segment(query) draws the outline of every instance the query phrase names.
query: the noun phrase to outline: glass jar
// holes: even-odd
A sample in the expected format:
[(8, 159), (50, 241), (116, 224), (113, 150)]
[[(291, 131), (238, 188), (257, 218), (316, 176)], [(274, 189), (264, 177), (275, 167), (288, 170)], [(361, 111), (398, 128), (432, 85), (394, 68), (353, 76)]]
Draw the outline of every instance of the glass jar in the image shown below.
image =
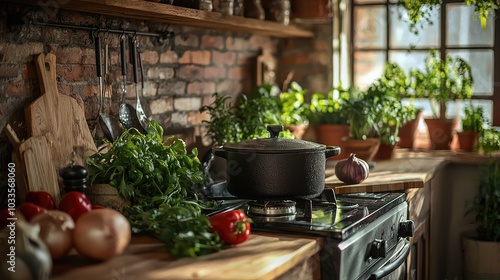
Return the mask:
[(219, 0), (219, 12), (225, 15), (233, 15), (234, 7), (234, 0)]
[(212, 0), (200, 0), (199, 7), (200, 10), (211, 11), (213, 10), (213, 4)]

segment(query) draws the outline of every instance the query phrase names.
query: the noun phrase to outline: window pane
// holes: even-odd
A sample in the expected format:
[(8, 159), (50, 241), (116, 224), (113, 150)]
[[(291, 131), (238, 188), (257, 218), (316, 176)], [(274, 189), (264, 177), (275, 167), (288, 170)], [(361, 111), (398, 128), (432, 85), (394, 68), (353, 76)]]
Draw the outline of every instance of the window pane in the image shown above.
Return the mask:
[(354, 32), (354, 48), (385, 48), (386, 46), (386, 13), (384, 6), (371, 6), (367, 7), (355, 7), (354, 18), (355, 25)]
[(474, 80), (473, 91), (473, 95), (484, 95), (491, 96), (493, 93), (493, 83), (494, 75), (493, 73), (494, 69), (493, 64), (494, 62), (493, 51), (489, 50), (461, 50), (457, 51), (449, 51), (449, 54), (453, 56), (453, 57), (458, 56), (462, 58), (470, 64), (472, 72), (472, 76)]
[(410, 51), (412, 52), (404, 51), (389, 51), (389, 61), (397, 63), (405, 72), (407, 75), (411, 69), (419, 69), (423, 71), (425, 70), (425, 59), (429, 51)]
[(370, 84), (375, 80), (381, 77), (386, 60), (385, 53), (383, 52), (366, 52), (358, 51), (354, 53), (354, 84), (362, 90), (367, 89)]
[(447, 6), (447, 20), (446, 24), (447, 28), (447, 36), (446, 41), (448, 46), (493, 46), (494, 40), (494, 15), (489, 16), (486, 27), (482, 28), (478, 18), (477, 17), (474, 12), (474, 7), (463, 4), (451, 4)]
[(387, 1), (383, 0), (355, 0), (354, 3), (359, 4), (375, 3), (384, 3)]
[(401, 6), (390, 6), (390, 34), (389, 32), (390, 48), (407, 48), (411, 46), (423, 48), (435, 48), (439, 46), (440, 31), (439, 16), (440, 18), (439, 9), (435, 9), (430, 11), (433, 21), (433, 25), (425, 24), (421, 29), (420, 27), (417, 35), (410, 31), (407, 14)]

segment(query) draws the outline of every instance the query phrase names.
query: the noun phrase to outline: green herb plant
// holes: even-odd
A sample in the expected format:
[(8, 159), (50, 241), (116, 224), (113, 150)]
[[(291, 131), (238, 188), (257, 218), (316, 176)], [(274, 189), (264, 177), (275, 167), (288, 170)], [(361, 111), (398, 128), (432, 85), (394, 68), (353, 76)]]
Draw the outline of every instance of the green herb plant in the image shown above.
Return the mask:
[(314, 93), (311, 97), (309, 108), (307, 112), (307, 117), (310, 124), (331, 124), (342, 125), (347, 124), (347, 116), (344, 110), (344, 104), (348, 101), (352, 91), (354, 91), (354, 88), (346, 89), (340, 86), (330, 90), (327, 94), (319, 93)]
[(467, 210), (466, 214), (476, 213), (476, 219), (479, 223), (477, 231), (479, 240), (496, 242), (500, 242), (500, 165), (498, 160), (490, 159), (490, 161), (484, 168), (479, 187), (479, 192), (469, 204)]
[(446, 119), (446, 102), (457, 100), (470, 99), (472, 95), (472, 87), (474, 82), (471, 71), (470, 65), (463, 59), (459, 57), (453, 57), (447, 54), (445, 59), (441, 59), (440, 54), (434, 49), (427, 54), (425, 62), (425, 71), (414, 69), (410, 71), (412, 86), (416, 93), (421, 97), (429, 98), (434, 118)]
[(479, 137), (479, 141), (478, 141), (480, 149), (484, 154), (489, 154), (493, 152), (500, 151), (500, 131), (495, 130), (494, 128), (490, 127), (491, 128), (486, 128), (483, 132), (483, 134)]
[[(107, 153), (97, 153), (86, 159), (86, 166), (89, 172), (90, 184), (109, 184), (117, 189), (119, 196), (131, 202), (131, 207), (123, 209), (123, 214), (129, 219), (134, 234), (146, 234), (151, 235), (165, 242), (167, 250), (175, 257), (195, 256), (208, 254), (221, 248), (222, 243), (216, 233), (211, 232), (208, 218), (201, 213), (203, 209), (213, 207), (210, 203), (199, 200), (191, 189), (194, 184), (203, 184), (205, 179), (201, 163), (197, 156), (197, 150), (193, 149), (191, 153), (187, 153), (186, 146), (183, 140), (167, 138), (163, 140), (163, 129), (154, 119), (148, 127), (147, 134), (139, 133), (133, 129), (126, 130), (113, 144)], [(167, 144), (170, 139), (171, 143)]]
[(478, 132), (482, 134), (484, 130), (484, 126), (488, 123), (486, 117), (484, 113), (483, 107), (479, 106), (475, 106), (472, 104), (468, 104), (464, 109), (464, 117), (462, 120), (462, 131), (471, 131)]

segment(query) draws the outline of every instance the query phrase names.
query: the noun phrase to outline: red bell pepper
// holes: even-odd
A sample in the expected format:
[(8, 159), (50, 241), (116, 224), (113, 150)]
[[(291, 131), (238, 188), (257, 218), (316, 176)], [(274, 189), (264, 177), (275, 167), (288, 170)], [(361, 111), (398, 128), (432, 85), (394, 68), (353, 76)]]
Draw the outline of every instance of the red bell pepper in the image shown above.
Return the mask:
[(251, 226), (250, 228), (251, 219), (247, 217), (243, 211), (239, 210), (232, 210), (226, 212), (220, 213), (209, 217), (209, 220), (212, 227), (212, 230), (218, 233), (222, 241), (227, 244), (239, 244), (245, 242), (249, 238), (250, 232)]

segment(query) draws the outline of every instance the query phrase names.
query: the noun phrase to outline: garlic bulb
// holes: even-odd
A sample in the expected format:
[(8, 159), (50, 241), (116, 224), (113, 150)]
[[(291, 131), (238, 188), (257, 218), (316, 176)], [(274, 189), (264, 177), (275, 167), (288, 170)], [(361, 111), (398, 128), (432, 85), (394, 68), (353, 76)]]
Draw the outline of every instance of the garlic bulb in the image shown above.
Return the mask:
[(366, 161), (363, 160), (356, 157), (355, 154), (350, 154), (349, 158), (341, 160), (336, 164), (335, 169), (335, 174), (339, 180), (345, 183), (350, 184), (357, 184), (362, 182), (368, 178), (369, 174), (369, 167)]

